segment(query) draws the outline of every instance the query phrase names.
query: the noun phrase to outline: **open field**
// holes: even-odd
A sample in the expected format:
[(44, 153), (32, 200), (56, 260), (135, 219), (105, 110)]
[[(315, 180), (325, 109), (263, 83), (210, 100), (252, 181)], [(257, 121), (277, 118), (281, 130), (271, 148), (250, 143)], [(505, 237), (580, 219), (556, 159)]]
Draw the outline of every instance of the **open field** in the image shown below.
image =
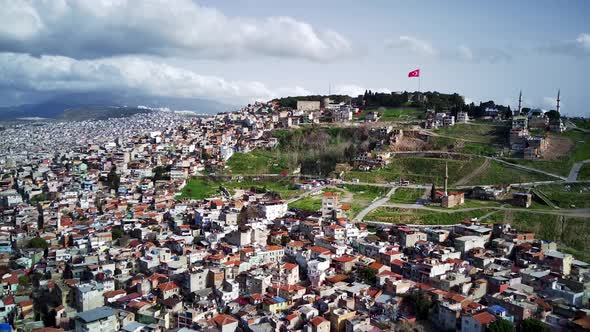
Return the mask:
[(246, 153), (236, 153), (227, 161), (226, 165), (230, 173), (237, 174), (276, 174), (289, 169), (288, 165), (287, 156), (278, 150), (264, 150), (259, 149)]
[(462, 175), (470, 173), (478, 167), (484, 160), (480, 158), (461, 160), (444, 159), (421, 157), (404, 157), (402, 158), (394, 158), (389, 165), (381, 169), (368, 172), (358, 171), (351, 171), (344, 174), (347, 180), (357, 178), (362, 182), (389, 182), (398, 181), (400, 177), (415, 183), (429, 183), (434, 182), (440, 186), (444, 181), (445, 162), (448, 164), (449, 172), (449, 184), (458, 181)]
[(590, 163), (588, 163), (583, 165), (578, 176), (578, 181), (590, 181)]
[(409, 120), (418, 119), (424, 115), (424, 111), (416, 108), (410, 108), (407, 107), (403, 108), (388, 108), (382, 109), (384, 108), (377, 109), (381, 116), (380, 121), (388, 121)]
[(512, 168), (492, 160), (489, 167), (480, 175), (476, 176), (466, 183), (467, 185), (486, 184), (499, 184), (522, 183), (551, 180), (555, 180), (555, 178), (539, 173)]
[(477, 122), (478, 123), (461, 124), (457, 124), (453, 126), (436, 129), (434, 132), (442, 136), (478, 143), (489, 144), (499, 144), (503, 145), (507, 142), (508, 127), (507, 123)]
[(584, 183), (578, 183), (574, 184), (555, 184), (538, 186), (537, 189), (547, 196), (551, 201), (561, 208), (569, 208), (573, 207), (580, 208), (590, 208), (590, 183), (582, 184)]
[(369, 213), (364, 219), (368, 221), (373, 221), (393, 223), (423, 224), (426, 225), (450, 225), (458, 223), (467, 219), (478, 218), (492, 211), (491, 209), (483, 209), (465, 212), (456, 212), (452, 213), (440, 212), (416, 209), (407, 209), (388, 207), (380, 207)]
[(395, 192), (390, 198), (390, 202), (397, 203), (413, 204), (424, 195), (425, 191), (424, 189), (404, 188), (398, 188)]
[[(370, 204), (373, 200), (384, 195), (389, 188), (360, 185), (352, 185), (346, 184), (337, 189), (333, 188), (327, 188), (322, 191), (325, 192), (337, 192), (340, 194), (339, 198), (340, 204), (344, 206), (346, 205), (350, 206), (350, 209), (344, 211), (350, 219), (353, 217)], [(294, 208), (309, 211), (318, 211), (321, 207), (322, 196), (320, 192), (319, 194), (302, 198), (290, 204), (289, 203), (289, 208)]]
[[(393, 159), (391, 163), (385, 167), (381, 169), (368, 172), (358, 171), (350, 171), (345, 174), (345, 179), (349, 180), (356, 178), (363, 182), (369, 182), (378, 183), (398, 181), (400, 177), (415, 183), (430, 183), (435, 182), (438, 187), (444, 183), (444, 175), (445, 163), (448, 163), (449, 173), (449, 183), (454, 183), (473, 172), (484, 163), (484, 158), (475, 158), (459, 160), (422, 157), (404, 157)], [(500, 184), (553, 180), (555, 179), (542, 174), (511, 168), (496, 162), (492, 161), (489, 167), (484, 170), (481, 174), (475, 176), (467, 181), (466, 185)]]
[(223, 187), (232, 193), (237, 189), (249, 190), (254, 189), (260, 192), (265, 192), (269, 191), (277, 193), (284, 199), (289, 199), (303, 192), (302, 190), (295, 189), (293, 185), (290, 181), (283, 179), (262, 179), (257, 181), (250, 179), (239, 181), (224, 181), (219, 179), (199, 177), (190, 179), (187, 184), (183, 189), (179, 198), (186, 198), (201, 199), (220, 196), (220, 187)]

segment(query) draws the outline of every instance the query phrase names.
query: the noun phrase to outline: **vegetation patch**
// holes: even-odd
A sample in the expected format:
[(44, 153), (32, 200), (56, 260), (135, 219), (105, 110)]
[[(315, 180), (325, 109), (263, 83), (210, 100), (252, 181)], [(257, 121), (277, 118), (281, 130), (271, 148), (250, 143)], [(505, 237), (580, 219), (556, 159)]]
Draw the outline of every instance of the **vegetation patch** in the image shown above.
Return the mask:
[(365, 218), (366, 221), (373, 221), (395, 223), (433, 225), (450, 225), (458, 223), (465, 220), (469, 220), (475, 218), (479, 218), (494, 210), (488, 209), (483, 209), (468, 211), (446, 212), (442, 212), (419, 209), (405, 209), (386, 207), (380, 207), (368, 214)]
[(413, 204), (424, 195), (425, 191), (424, 189), (404, 188), (398, 188), (391, 197), (390, 200), (391, 202), (398, 203)]
[(522, 170), (510, 167), (493, 160), (491, 161), (490, 167), (486, 169), (486, 171), (468, 181), (467, 185), (511, 184), (520, 183), (524, 183), (541, 181), (556, 180), (554, 178), (544, 174), (530, 171)]
[(558, 184), (554, 184), (538, 186), (537, 189), (547, 196), (551, 201), (561, 208), (590, 208), (590, 183), (565, 184), (559, 183)]

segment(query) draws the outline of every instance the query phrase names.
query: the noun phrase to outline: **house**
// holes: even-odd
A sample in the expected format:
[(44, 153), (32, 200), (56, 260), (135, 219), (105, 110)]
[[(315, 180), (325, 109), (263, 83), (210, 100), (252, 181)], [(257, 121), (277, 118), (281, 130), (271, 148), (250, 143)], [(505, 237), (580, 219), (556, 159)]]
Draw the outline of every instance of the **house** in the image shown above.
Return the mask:
[(461, 332), (485, 332), (488, 326), (495, 321), (497, 318), (489, 312), (484, 311), (473, 315), (466, 315), (462, 317), (461, 328)]
[(212, 318), (213, 321), (217, 327), (221, 332), (235, 332), (238, 327), (238, 320), (231, 316), (226, 314), (218, 314)]
[(118, 330), (118, 325), (115, 310), (109, 307), (103, 306), (79, 313), (78, 314), (75, 319), (75, 332), (114, 332)]

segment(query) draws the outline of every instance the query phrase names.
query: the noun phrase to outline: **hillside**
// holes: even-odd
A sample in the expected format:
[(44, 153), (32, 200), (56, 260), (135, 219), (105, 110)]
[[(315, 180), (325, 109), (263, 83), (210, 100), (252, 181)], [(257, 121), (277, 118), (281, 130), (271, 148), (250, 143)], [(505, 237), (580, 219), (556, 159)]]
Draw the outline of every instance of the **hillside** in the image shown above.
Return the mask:
[(11, 106), (0, 107), (0, 121), (14, 120), (22, 118), (37, 118), (71, 120), (79, 120), (126, 116), (138, 113), (138, 106), (144, 106), (152, 108), (166, 107), (175, 110), (187, 110), (202, 114), (213, 114), (232, 110), (236, 107), (210, 100), (193, 98), (180, 98), (120, 95), (111, 93), (76, 93), (70, 94), (57, 95), (46, 100), (35, 103)]

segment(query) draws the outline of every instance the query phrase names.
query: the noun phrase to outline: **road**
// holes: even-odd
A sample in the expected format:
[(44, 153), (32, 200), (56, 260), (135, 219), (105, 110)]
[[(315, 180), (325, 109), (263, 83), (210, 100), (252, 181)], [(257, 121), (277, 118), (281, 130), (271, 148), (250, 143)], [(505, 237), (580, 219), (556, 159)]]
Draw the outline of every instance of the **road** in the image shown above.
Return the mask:
[(577, 163), (573, 165), (572, 169), (570, 171), (569, 175), (567, 179), (568, 182), (573, 182), (577, 181), (578, 176), (581, 169), (584, 164), (589, 163), (590, 163), (590, 159), (588, 159)]
[(373, 210), (381, 206), (387, 202), (388, 202), (390, 198), (394, 193), (397, 188), (398, 187), (392, 187), (387, 193), (384, 197), (375, 201), (356, 215), (353, 219), (355, 221), (362, 221), (367, 214)]

